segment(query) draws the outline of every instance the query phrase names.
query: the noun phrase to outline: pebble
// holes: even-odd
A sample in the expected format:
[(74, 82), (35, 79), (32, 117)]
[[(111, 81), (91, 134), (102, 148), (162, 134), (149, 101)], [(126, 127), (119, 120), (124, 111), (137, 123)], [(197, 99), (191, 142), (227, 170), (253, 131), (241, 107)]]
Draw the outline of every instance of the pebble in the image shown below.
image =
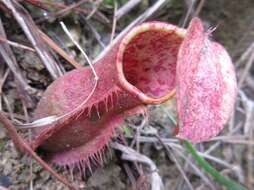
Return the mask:
[(11, 184), (12, 186), (11, 178), (8, 176), (0, 176), (0, 186), (1, 186), (8, 188)]

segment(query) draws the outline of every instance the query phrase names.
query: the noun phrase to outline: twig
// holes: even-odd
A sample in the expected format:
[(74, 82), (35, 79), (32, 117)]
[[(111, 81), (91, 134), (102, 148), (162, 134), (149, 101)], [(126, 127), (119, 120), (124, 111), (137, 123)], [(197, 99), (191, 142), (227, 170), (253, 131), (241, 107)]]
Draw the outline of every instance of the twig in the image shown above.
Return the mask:
[(123, 160), (134, 161), (140, 162), (145, 164), (150, 167), (151, 173), (151, 190), (161, 190), (164, 188), (163, 185), (161, 178), (159, 175), (157, 170), (158, 170), (156, 166), (152, 160), (146, 156), (137, 152), (129, 147), (119, 144), (120, 143), (111, 142), (110, 144), (112, 148), (113, 148), (122, 152), (122, 158)]

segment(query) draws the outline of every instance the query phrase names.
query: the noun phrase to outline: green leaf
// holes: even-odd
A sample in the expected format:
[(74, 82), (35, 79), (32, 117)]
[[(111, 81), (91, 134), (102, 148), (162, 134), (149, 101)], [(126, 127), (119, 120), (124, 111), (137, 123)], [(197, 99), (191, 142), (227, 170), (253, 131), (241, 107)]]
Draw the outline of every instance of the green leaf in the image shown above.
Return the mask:
[(132, 135), (131, 130), (127, 127), (123, 127), (123, 130), (126, 137), (131, 137)]

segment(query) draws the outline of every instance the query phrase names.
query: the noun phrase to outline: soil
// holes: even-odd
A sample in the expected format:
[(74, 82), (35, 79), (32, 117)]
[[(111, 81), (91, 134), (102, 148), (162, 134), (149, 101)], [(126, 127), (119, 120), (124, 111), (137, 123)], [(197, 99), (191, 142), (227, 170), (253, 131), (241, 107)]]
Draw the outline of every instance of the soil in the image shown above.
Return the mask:
[[(225, 45), (235, 63), (254, 40), (254, 0), (218, 0), (216, 1), (206, 1), (200, 15), (201, 19), (205, 22), (207, 29), (217, 27), (213, 34), (213, 39)], [(64, 185), (57, 181), (45, 171), (34, 161), (27, 157), (19, 154), (0, 123), (0, 186), (15, 190), (38, 189), (49, 190), (62, 190), (67, 189)], [(119, 152), (111, 151), (102, 167), (94, 167), (92, 175), (88, 172), (85, 177), (76, 172), (74, 176), (67, 171), (57, 167), (57, 171), (71, 180), (85, 190), (117, 190), (142, 189), (146, 186), (138, 185), (134, 186), (126, 172), (125, 165), (128, 164), (136, 178), (137, 172), (131, 163), (122, 161)], [(20, 69), (33, 90), (30, 94), (34, 102), (37, 103), (45, 89), (53, 80), (39, 58), (35, 53), (12, 47)], [(175, 189), (185, 190), (189, 189), (172, 159), (169, 159), (165, 150), (159, 143), (141, 143), (140, 152), (153, 160), (157, 166), (166, 190)], [(231, 144), (221, 142), (220, 146), (210, 154), (221, 159), (236, 167), (236, 172), (212, 162), (215, 167), (224, 174), (241, 183), (246, 183), (247, 177), (247, 145)], [(80, 63), (84, 64), (83, 58), (66, 37), (59, 24), (60, 19), (56, 19), (39, 22), (39, 18), (43, 18), (44, 11), (33, 6), (22, 3), (36, 21), (38, 26), (61, 46)], [(103, 48), (82, 18), (84, 17), (72, 12), (62, 18), (76, 38), (87, 51), (89, 57), (95, 58)], [(174, 114), (171, 101), (160, 106), (150, 106), (149, 121), (146, 125), (148, 132), (156, 131), (164, 138), (172, 138), (174, 130), (168, 116), (169, 112)], [(7, 112), (12, 111), (18, 118), (25, 119), (21, 100), (16, 88), (16, 84), (12, 73), (10, 73), (4, 85), (3, 90), (2, 102), (0, 108)], [(185, 1), (173, 0), (156, 12), (155, 16), (149, 20), (167, 21), (176, 24), (181, 24), (187, 12)], [(3, 22), (8, 39), (31, 46), (18, 25), (10, 15), (0, 12), (0, 17)], [(116, 34), (120, 33), (126, 26), (151, 5), (154, 1), (143, 0), (140, 4), (117, 22)], [(186, 163), (182, 158), (178, 156), (179, 163), (183, 166), (190, 181), (195, 189), (212, 189)], [(91, 23), (101, 36), (101, 43), (108, 44), (111, 32), (111, 24), (103, 24), (91, 18)], [(238, 99), (237, 110), (235, 118), (235, 126), (242, 125), (239, 135), (243, 135), (243, 124), (245, 116)], [(113, 7), (110, 1), (105, 1), (98, 10), (107, 16), (111, 22), (113, 14)], [(143, 117), (135, 117), (127, 120), (122, 129), (134, 125), (139, 126)], [(254, 89), (249, 84), (245, 84), (242, 88), (253, 101)], [(210, 148), (215, 142), (201, 143), (197, 147), (201, 152)], [(58, 57), (58, 61), (66, 72), (74, 68)], [(239, 78), (246, 63), (235, 66)], [(130, 127), (126, 142), (131, 143), (134, 132)], [(218, 189), (222, 188), (207, 175), (207, 179)], [(0, 73), (7, 68), (0, 58)], [(29, 118), (32, 118), (34, 107), (28, 108)], [(230, 131), (227, 126), (221, 135), (228, 135)], [(250, 80), (253, 81), (253, 66), (249, 74)], [(118, 1), (119, 7), (128, 1)], [(29, 133), (21, 132), (20, 134), (27, 137)], [(56, 2), (72, 2), (72, 1), (60, 1)], [(146, 181), (146, 173), (144, 179), (139, 179)]]

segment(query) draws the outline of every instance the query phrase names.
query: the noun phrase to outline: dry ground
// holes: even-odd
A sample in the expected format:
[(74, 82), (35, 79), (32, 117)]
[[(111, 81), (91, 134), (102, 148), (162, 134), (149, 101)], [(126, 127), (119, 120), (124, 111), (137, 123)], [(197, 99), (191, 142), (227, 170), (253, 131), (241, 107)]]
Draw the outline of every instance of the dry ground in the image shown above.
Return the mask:
[[(238, 78), (239, 90), (234, 116), (221, 134), (209, 142), (198, 144), (196, 147), (213, 166), (222, 173), (245, 185), (250, 189), (254, 189), (253, 166), (253, 142), (254, 96), (254, 69), (252, 65), (254, 58), (254, 0), (215, 0), (211, 1), (179, 0), (166, 0), (162, 1), (142, 0), (128, 13), (120, 11), (128, 1), (117, 1), (117, 8), (114, 8), (114, 2), (109, 0), (102, 2), (97, 0), (98, 4), (86, 2), (77, 7), (86, 10), (81, 13), (74, 9), (63, 14), (58, 12), (57, 3), (71, 4), (79, 1), (67, 0), (60, 0), (56, 1), (43, 1), (52, 3), (47, 11), (24, 2), (20, 2), (32, 16), (37, 26), (81, 64), (85, 64), (84, 59), (62, 31), (58, 21), (63, 20), (92, 60), (109, 44), (112, 33), (117, 35), (138, 18), (142, 18), (146, 20), (158, 20), (170, 22), (182, 26), (187, 25), (191, 17), (198, 14), (204, 21), (207, 28), (217, 26), (212, 38), (226, 46), (234, 62)], [(144, 128), (139, 135), (139, 152), (153, 160), (157, 167), (166, 190), (209, 189), (221, 189), (220, 185), (198, 167), (192, 157), (187, 154), (184, 148), (172, 135), (172, 124), (169, 118), (174, 112), (171, 101), (163, 105), (149, 108), (151, 112), (148, 122), (144, 123)], [(46, 67), (36, 53), (17, 47), (12, 47), (13, 55), (16, 60), (18, 69), (14, 74), (0, 56), (0, 109), (6, 112), (10, 119), (18, 119), (25, 121), (32, 117), (34, 107), (47, 87), (53, 80)], [(18, 190), (29, 189), (67, 189), (53, 178), (36, 163), (28, 158), (18, 154), (0, 123), (0, 186)], [(111, 151), (111, 156), (107, 160), (104, 167), (95, 169), (92, 177), (85, 177), (74, 176), (74, 181), (81, 186), (85, 186), (84, 181), (87, 180), (86, 190), (100, 190), (113, 189), (117, 190), (138, 189), (144, 189), (149, 172), (146, 167), (139, 166), (146, 173), (137, 179), (137, 171), (132, 163), (121, 160), (120, 153), (116, 151)], [(0, 15), (8, 40), (17, 42), (32, 47), (31, 43), (25, 36), (19, 25), (11, 15), (1, 10)], [(126, 137), (130, 147), (136, 134), (135, 127), (142, 125), (143, 117), (138, 117), (127, 120), (123, 127), (131, 126)], [(58, 56), (52, 51), (47, 51), (56, 58), (60, 68), (64, 72), (73, 69), (71, 65)], [(157, 139), (150, 135), (155, 132), (165, 139), (170, 150), (170, 156)], [(22, 89), (17, 89), (17, 82), (13, 79), (20, 71), (25, 77), (26, 84), (20, 85)], [(155, 4), (160, 2), (164, 4), (160, 7), (155, 9), (152, 15), (143, 15)], [(22, 88), (27, 85), (30, 93), (24, 93)], [(71, 178), (70, 174), (62, 170), (57, 171)], [(86, 18), (93, 10), (94, 12), (90, 19)], [(25, 95), (20, 98), (20, 92)], [(191, 2), (196, 2), (193, 7)], [(114, 31), (114, 20), (116, 25)], [(28, 132), (23, 135), (28, 136)]]

